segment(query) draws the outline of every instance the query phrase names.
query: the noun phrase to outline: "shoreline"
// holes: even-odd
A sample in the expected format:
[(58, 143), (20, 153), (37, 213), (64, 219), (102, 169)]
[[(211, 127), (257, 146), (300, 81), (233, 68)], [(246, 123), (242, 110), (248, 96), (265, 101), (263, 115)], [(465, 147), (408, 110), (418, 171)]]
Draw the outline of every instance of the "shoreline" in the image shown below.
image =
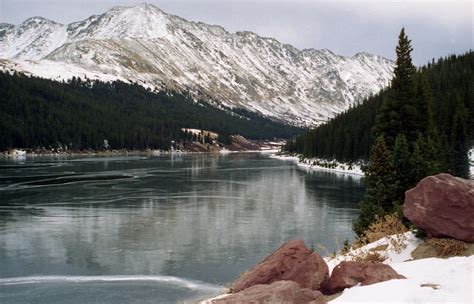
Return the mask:
[(361, 163), (351, 164), (347, 164), (338, 162), (334, 160), (330, 161), (322, 159), (316, 158), (309, 158), (305, 159), (298, 156), (294, 156), (283, 154), (279, 155), (277, 154), (273, 154), (269, 157), (285, 161), (291, 161), (297, 164), (298, 167), (306, 169), (306, 170), (323, 171), (335, 173), (352, 175), (353, 176), (364, 177), (364, 174), (361, 168)]
[[(365, 303), (370, 302), (383, 303), (388, 301), (392, 303), (405, 303), (409, 300), (418, 303), (432, 303), (437, 301), (446, 302), (450, 300), (454, 303), (469, 303), (473, 300), (470, 291), (470, 278), (474, 256), (468, 253), (445, 257), (433, 256), (427, 253), (423, 256), (414, 256), (413, 253), (424, 244), (423, 240), (415, 236), (414, 232), (410, 231), (402, 234), (387, 236), (358, 248), (351, 247), (348, 251), (338, 253), (334, 256), (322, 257), (328, 266), (329, 274), (343, 261), (357, 261), (357, 258), (369, 254), (377, 253), (385, 259), (382, 263), (391, 267), (399, 274), (406, 277), (402, 280), (388, 280), (366, 285), (358, 285), (346, 288), (342, 292), (331, 295), (325, 295), (326, 303)], [(215, 300), (224, 299), (232, 294), (228, 289), (227, 293), (223, 293), (201, 301), (199, 304), (212, 304)]]
[(54, 157), (58, 158), (77, 157), (103, 157), (126, 156), (144, 156), (177, 155), (189, 155), (200, 154), (219, 155), (257, 153), (268, 155), (269, 158), (292, 162), (296, 164), (298, 168), (310, 171), (322, 171), (362, 178), (364, 175), (360, 163), (352, 164), (341, 163), (334, 160), (330, 161), (317, 158), (313, 158), (305, 159), (297, 156), (293, 156), (286, 154), (280, 154), (282, 149), (273, 147), (264, 146), (260, 149), (238, 150), (232, 150), (224, 149), (212, 151), (173, 150), (123, 150), (95, 151), (89, 150), (85, 151), (63, 152), (30, 152), (20, 155), (10, 155), (5, 152), (0, 152), (0, 160), (15, 160), (22, 161), (28, 159), (33, 159), (39, 157)]
[(120, 149), (98, 150), (89, 149), (81, 150), (44, 149), (26, 148), (13, 148), (6, 150), (0, 151), (0, 159), (19, 159), (39, 157), (57, 157), (80, 156), (93, 156), (142, 155), (151, 156), (156, 155), (183, 154), (221, 154), (223, 155), (233, 153), (263, 153), (267, 154), (274, 153), (278, 153), (284, 143), (283, 141), (265, 140), (249, 140), (237, 136), (235, 141), (232, 145), (222, 146), (216, 144), (208, 145), (193, 142), (178, 149), (165, 150), (155, 149), (144, 149), (138, 150)]
[(257, 153), (268, 154), (277, 153), (279, 149), (263, 149), (259, 150), (230, 150), (208, 151), (172, 151), (150, 150), (120, 150), (104, 152), (100, 151), (82, 152), (59, 152), (37, 153), (26, 153), (22, 155), (9, 155), (5, 153), (0, 153), (0, 159), (7, 159), (14, 160), (39, 157), (59, 157), (82, 156), (151, 156), (168, 155), (175, 154), (173, 155), (188, 154), (200, 154), (221, 155), (243, 153)]

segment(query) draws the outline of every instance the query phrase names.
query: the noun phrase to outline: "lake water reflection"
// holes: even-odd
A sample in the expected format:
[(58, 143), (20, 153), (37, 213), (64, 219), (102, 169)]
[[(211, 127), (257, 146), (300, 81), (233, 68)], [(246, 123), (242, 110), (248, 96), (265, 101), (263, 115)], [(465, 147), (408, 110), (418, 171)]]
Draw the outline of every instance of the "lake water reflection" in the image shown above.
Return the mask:
[(357, 202), (361, 199), (363, 188), (360, 177), (324, 172), (306, 172), (292, 163), (270, 158), (261, 154), (246, 153), (213, 156), (201, 154), (167, 155), (155, 157), (111, 157), (54, 159), (38, 158), (21, 163), (6, 161), (0, 162), (0, 303), (171, 303), (218, 293), (219, 289), (289, 239), (301, 238), (310, 246), (324, 254), (321, 245), (330, 253), (346, 239), (352, 239), (351, 223), (357, 214)]

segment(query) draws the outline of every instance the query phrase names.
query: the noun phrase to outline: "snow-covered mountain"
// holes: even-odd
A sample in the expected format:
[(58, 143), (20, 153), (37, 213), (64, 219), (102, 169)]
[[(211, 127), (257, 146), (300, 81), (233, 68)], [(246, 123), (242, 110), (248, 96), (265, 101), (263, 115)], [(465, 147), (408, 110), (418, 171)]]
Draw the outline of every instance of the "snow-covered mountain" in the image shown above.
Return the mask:
[(75, 76), (106, 80), (118, 79), (137, 82), (145, 86), (190, 91), (231, 107), (240, 107), (298, 125), (313, 125), (324, 121), (387, 85), (392, 77), (392, 62), (382, 57), (365, 53), (359, 53), (352, 57), (339, 56), (328, 50), (301, 50), (273, 39), (261, 37), (251, 32), (228, 33), (223, 27), (188, 21), (179, 17), (167, 14), (153, 5), (143, 4), (132, 7), (115, 7), (101, 15), (92, 16), (82, 21), (64, 25), (38, 17), (29, 18), (20, 25), (0, 24), (0, 66), (4, 69), (17, 70), (52, 79), (63, 79)]

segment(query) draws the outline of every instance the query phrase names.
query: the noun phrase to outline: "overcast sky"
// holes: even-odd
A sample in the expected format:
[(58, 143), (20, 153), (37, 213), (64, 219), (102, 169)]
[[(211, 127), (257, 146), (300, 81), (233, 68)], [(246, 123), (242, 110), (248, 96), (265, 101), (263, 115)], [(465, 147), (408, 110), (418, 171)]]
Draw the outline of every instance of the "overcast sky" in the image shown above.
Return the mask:
[(473, 48), (473, 21), (474, 7), (472, 1), (460, 0), (302, 0), (141, 0), (0, 0), (0, 22), (17, 24), (32, 16), (40, 16), (63, 23), (68, 23), (84, 19), (94, 14), (99, 14), (116, 5), (132, 5), (145, 2), (154, 4), (166, 12), (191, 20), (221, 25), (231, 32), (242, 30), (250, 30), (260, 35), (275, 38), (284, 43), (291, 44), (301, 49), (308, 48), (327, 48), (338, 54), (351, 55), (361, 51), (377, 54), (393, 59), (395, 55), (394, 50), (400, 28), (404, 26), (408, 35), (412, 39), (414, 48), (413, 56), (416, 64), (423, 64), (431, 59), (450, 54), (461, 54)]

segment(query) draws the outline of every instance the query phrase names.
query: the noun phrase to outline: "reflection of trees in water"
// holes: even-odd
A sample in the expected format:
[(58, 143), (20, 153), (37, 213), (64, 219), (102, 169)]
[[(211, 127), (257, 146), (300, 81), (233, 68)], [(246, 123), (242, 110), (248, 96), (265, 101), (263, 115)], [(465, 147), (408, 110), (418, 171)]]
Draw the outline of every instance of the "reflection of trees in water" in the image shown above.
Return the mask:
[(75, 231), (69, 234), (62, 235), (62, 247), (65, 251), (64, 256), (64, 262), (76, 269), (86, 270), (88, 274), (98, 274), (109, 273), (108, 267), (99, 261), (100, 252), (97, 252), (96, 244), (98, 240), (97, 236), (91, 242), (81, 239), (82, 236), (80, 231)]
[[(212, 179), (206, 174), (201, 174), (209, 179), (193, 179), (189, 188), (194, 189), (183, 197), (170, 197), (166, 200), (152, 197), (142, 202), (150, 208), (142, 217), (138, 226), (134, 218), (120, 229), (120, 240), (134, 240), (141, 244), (139, 247), (162, 249), (166, 253), (155, 258), (162, 261), (168, 272), (177, 267), (182, 270), (176, 272), (193, 272), (198, 265), (229, 264), (227, 271), (231, 273), (235, 271), (235, 267), (252, 259), (249, 255), (257, 258), (266, 254), (289, 238), (306, 238), (309, 243), (329, 243), (335, 247), (335, 236), (342, 234), (340, 241), (346, 236), (351, 236), (350, 225), (355, 213), (349, 209), (354, 209), (359, 197), (350, 197), (354, 194), (361, 193), (360, 183), (355, 180), (348, 186), (344, 184), (346, 181), (325, 174), (307, 183), (305, 174), (296, 170), (281, 169), (247, 170), (224, 170), (225, 176), (216, 171)], [(349, 194), (350, 200), (342, 201), (336, 209), (332, 204), (346, 191), (353, 189), (353, 193)], [(165, 251), (172, 248), (172, 254)]]
[[(12, 205), (11, 209), (0, 208), (0, 226), (6, 227), (11, 222), (15, 222), (22, 221), (24, 217), (42, 216), (45, 214), (44, 210), (39, 208), (14, 207)], [(6, 204), (1, 207), (6, 207), (10, 205)]]
[(362, 177), (353, 175), (321, 171), (312, 170), (308, 172), (304, 181), (310, 194), (314, 197), (313, 202), (325, 202), (333, 207), (358, 209), (358, 203), (363, 197), (364, 185)]
[[(97, 187), (74, 187), (75, 200), (91, 200), (95, 197), (105, 197), (108, 203), (80, 207), (47, 209), (49, 214), (38, 215), (44, 219), (36, 223), (23, 220), (27, 223), (15, 232), (25, 248), (21, 258), (41, 261), (47, 270), (50, 256), (58, 264), (62, 263), (89, 273), (136, 274), (165, 274), (218, 282), (229, 281), (287, 240), (293, 238), (304, 238), (308, 245), (320, 243), (324, 244), (331, 250), (335, 235), (341, 236), (341, 241), (352, 234), (350, 227), (358, 194), (361, 190), (360, 181), (343, 178), (327, 172), (307, 173), (277, 160), (272, 160), (249, 154), (233, 154), (224, 156), (194, 155), (171, 159), (163, 170), (173, 169), (174, 174), (160, 173), (156, 166), (149, 170), (155, 172), (113, 190)], [(54, 198), (68, 200), (66, 188), (61, 195), (55, 194)], [(7, 251), (15, 250), (15, 242), (5, 244)], [(42, 233), (33, 233), (28, 228), (34, 227)]]
[(4, 210), (0, 209), (0, 230), (4, 229), (6, 227), (14, 221), (18, 221), (17, 220), (12, 212), (8, 210)]

